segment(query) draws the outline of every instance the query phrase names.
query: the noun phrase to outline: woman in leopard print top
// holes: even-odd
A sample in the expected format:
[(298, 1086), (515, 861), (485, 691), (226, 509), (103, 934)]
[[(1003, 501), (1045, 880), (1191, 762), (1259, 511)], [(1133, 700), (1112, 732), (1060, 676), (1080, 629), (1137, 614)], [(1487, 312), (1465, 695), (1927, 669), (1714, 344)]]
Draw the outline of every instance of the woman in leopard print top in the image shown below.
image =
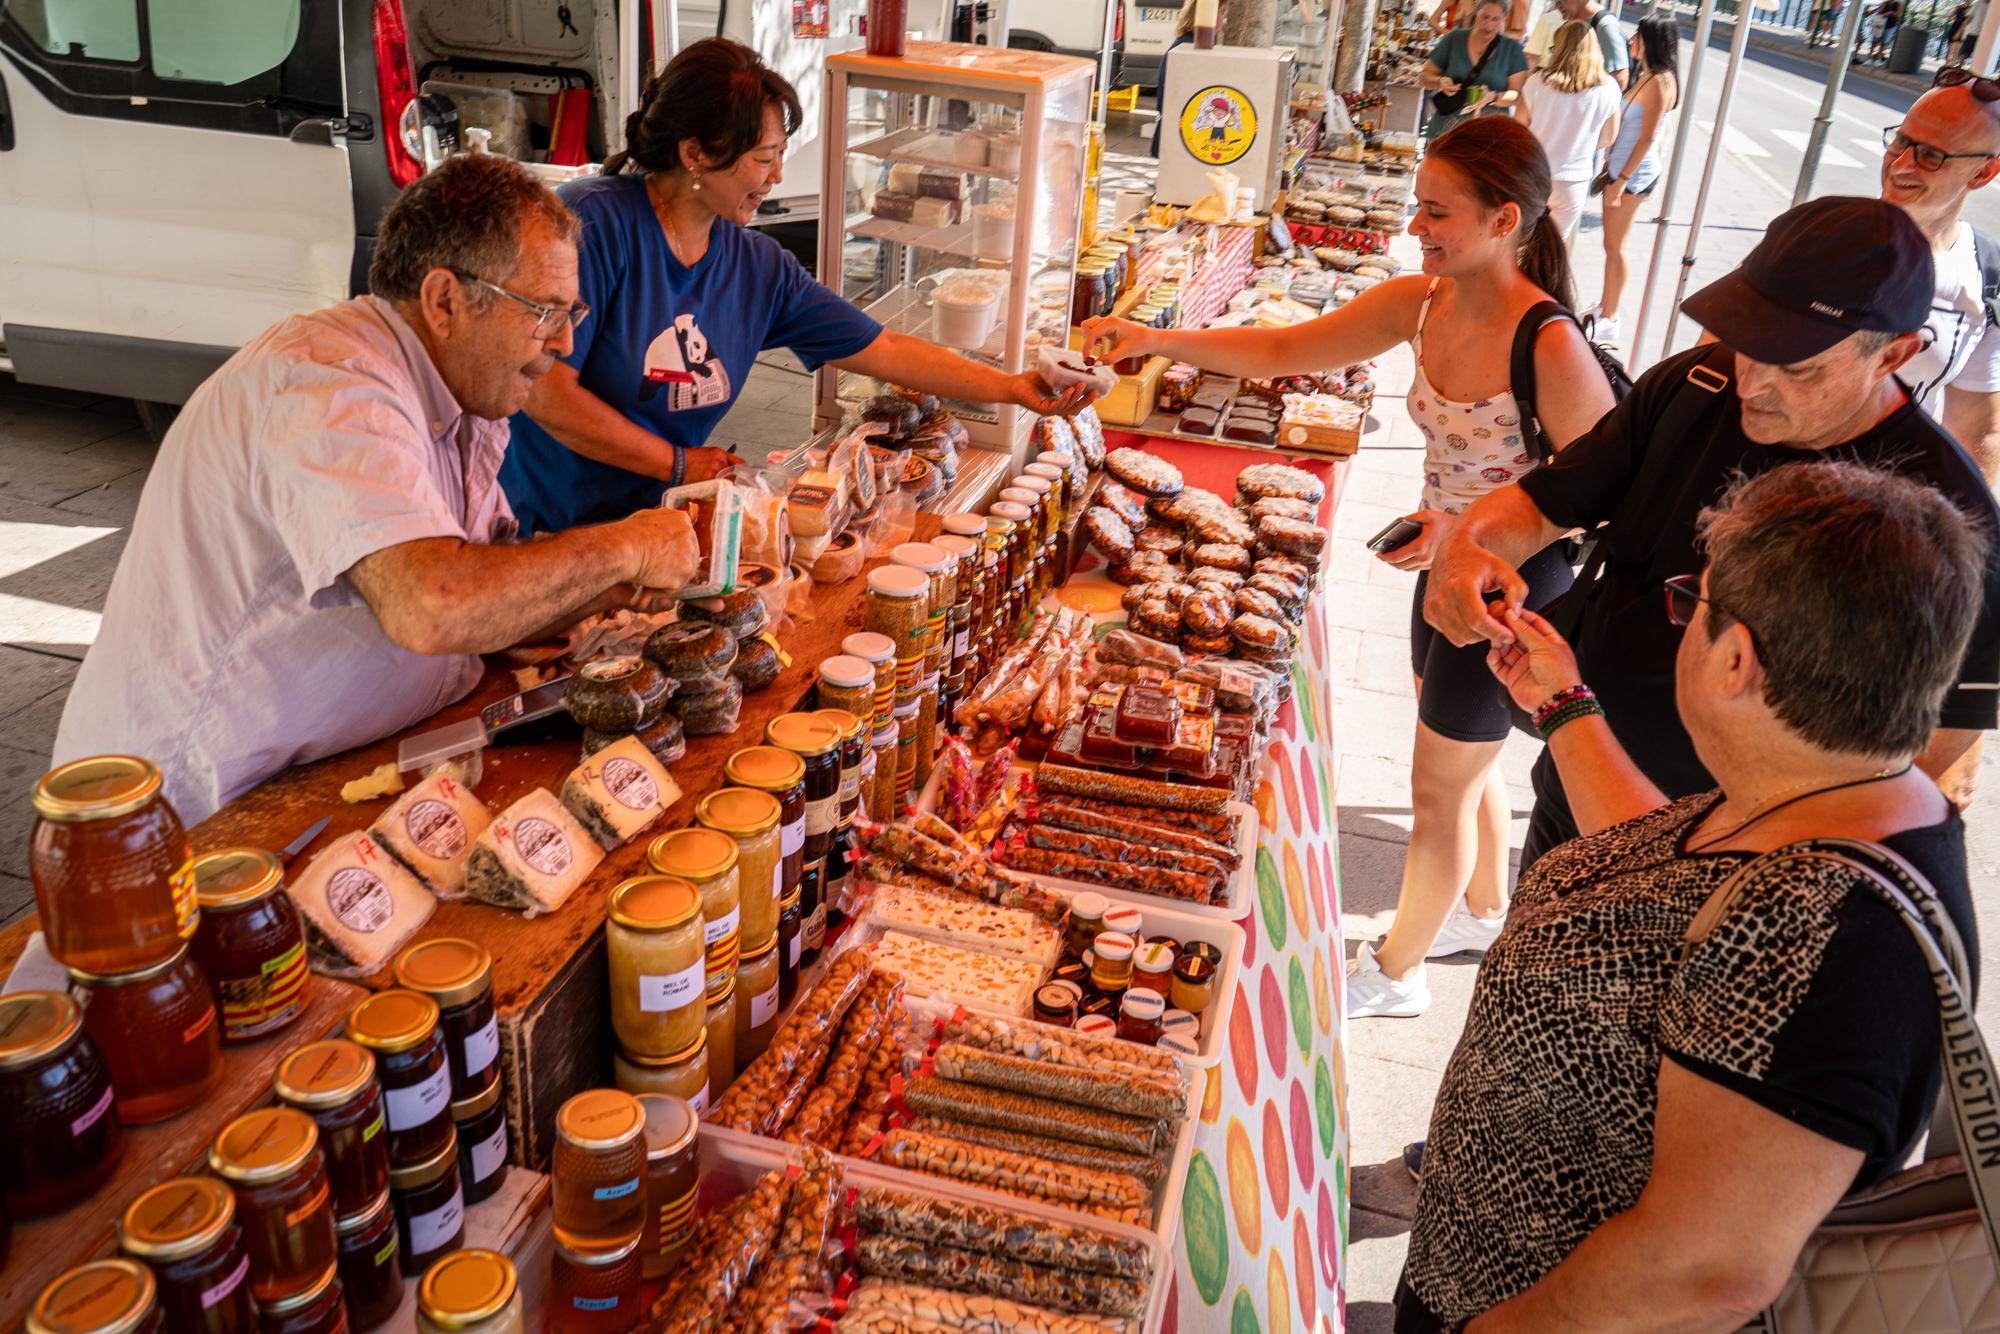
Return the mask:
[[(1757, 873), (1706, 941), (1682, 965), (1681, 938), (1700, 907), (1729, 876), (1768, 850), (1831, 835), (1882, 841), (1924, 872), (1976, 958), (1961, 824), (1941, 793), (1909, 763), (1928, 738), (1963, 651), (1979, 599), (1986, 540), (1935, 490), (1854, 464), (1790, 464), (1737, 486), (1702, 517), (1706, 575), (1669, 591), (1669, 606), (1687, 627), (1676, 664), (1678, 711), (1721, 789), (1668, 804), (1624, 754), (1601, 713), (1574, 715), (1550, 728), (1552, 750), (1585, 835), (1533, 866), (1478, 976), (1469, 1016), (1434, 1107), (1418, 1206), (1397, 1307), (1397, 1330), (1735, 1329), (1777, 1296), (1808, 1233), (1846, 1192), (1895, 1172), (1927, 1124), (1939, 1081), (1937, 1003), (1927, 968), (1901, 921), (1850, 873), (1827, 861)], [(1532, 711), (1578, 683), (1569, 649), (1538, 615), (1509, 611), (1518, 642), (1490, 662), (1519, 705)]]

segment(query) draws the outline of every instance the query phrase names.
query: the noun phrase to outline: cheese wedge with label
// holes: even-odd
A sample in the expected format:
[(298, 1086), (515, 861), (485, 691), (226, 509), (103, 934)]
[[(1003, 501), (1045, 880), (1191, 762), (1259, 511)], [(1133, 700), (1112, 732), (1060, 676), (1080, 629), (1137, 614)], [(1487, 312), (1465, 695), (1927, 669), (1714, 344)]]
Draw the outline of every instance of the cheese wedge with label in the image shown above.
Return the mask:
[(548, 790), (537, 788), (526, 794), (501, 813), (475, 841), (466, 867), (466, 888), (472, 898), (502, 907), (525, 910), (531, 913), (556, 911), (602, 860), (603, 850)]
[(441, 898), (456, 899), (464, 895), (465, 867), (473, 842), (492, 821), (492, 813), (449, 770), (440, 770), (404, 793), (383, 812), (368, 832)]
[(628, 736), (590, 756), (567, 777), (561, 793), (562, 804), (606, 851), (617, 847), (640, 834), (680, 798), (680, 791), (668, 772), (636, 736)]
[(311, 962), (314, 970), (337, 976), (362, 976), (385, 964), (429, 918), (436, 902), (424, 886), (369, 833), (361, 831), (342, 837), (317, 854), (301, 873), (290, 877), (285, 889), (298, 907), (305, 924)]

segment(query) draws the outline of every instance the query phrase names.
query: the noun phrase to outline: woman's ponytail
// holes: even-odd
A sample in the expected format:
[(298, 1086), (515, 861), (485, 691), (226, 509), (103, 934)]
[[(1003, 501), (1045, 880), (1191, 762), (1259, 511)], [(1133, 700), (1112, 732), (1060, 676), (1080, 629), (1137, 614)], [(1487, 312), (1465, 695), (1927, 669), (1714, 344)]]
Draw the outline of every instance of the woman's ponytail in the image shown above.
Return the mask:
[(1532, 132), (1508, 116), (1488, 115), (1465, 120), (1432, 142), (1426, 160), (1448, 164), (1488, 211), (1513, 203), (1521, 217), (1517, 261), (1525, 276), (1566, 308), (1574, 309), (1574, 287), (1566, 244), (1548, 211), (1553, 178), (1546, 154)]
[(1545, 206), (1525, 235), (1518, 256), (1518, 263), (1524, 275), (1566, 309), (1575, 310), (1575, 291), (1569, 256), (1560, 229)]

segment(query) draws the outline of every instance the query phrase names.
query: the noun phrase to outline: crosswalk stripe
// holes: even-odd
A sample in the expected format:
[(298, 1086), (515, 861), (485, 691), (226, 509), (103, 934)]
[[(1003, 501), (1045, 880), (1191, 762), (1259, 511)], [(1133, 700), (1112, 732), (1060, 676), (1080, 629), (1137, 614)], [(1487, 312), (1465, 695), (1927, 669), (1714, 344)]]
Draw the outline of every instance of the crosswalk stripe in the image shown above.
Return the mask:
[[(1839, 168), (1858, 168), (1864, 165), (1837, 148), (1829, 141), (1822, 144), (1820, 159), (1821, 165)], [(1801, 154), (1805, 151), (1810, 139), (1809, 133), (1790, 129), (1772, 128), (1769, 133)]]
[[(1725, 126), (1723, 132), (1723, 143), (1726, 150), (1746, 158), (1766, 158), (1771, 156), (1769, 151), (1733, 126)], [(1705, 133), (1712, 134), (1714, 130), (1713, 123), (1708, 121), (1698, 121), (1699, 126)]]

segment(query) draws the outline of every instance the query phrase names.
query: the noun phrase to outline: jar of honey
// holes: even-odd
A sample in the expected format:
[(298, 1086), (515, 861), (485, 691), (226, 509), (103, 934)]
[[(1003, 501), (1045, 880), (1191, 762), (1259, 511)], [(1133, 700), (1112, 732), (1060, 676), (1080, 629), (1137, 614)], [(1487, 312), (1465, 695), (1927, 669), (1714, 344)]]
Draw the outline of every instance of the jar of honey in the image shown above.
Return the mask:
[(629, 879), (610, 891), (606, 929), (612, 1027), (622, 1048), (646, 1056), (667, 1056), (686, 1049), (705, 1028), (706, 954), (702, 936), (702, 902), (696, 887), (685, 879), (660, 874)]
[(424, 1274), (417, 1291), (417, 1325), (422, 1334), (523, 1334), (526, 1324), (515, 1265), (504, 1256), (486, 1249), (468, 1249), (452, 1253), (434, 1263)]
[(779, 944), (775, 939), (755, 955), (746, 953), (740, 961), (737, 982), (736, 1029), (733, 1075), (747, 1066), (768, 1047), (776, 1028), (780, 1004)]
[(645, 1115), (647, 1213), (640, 1249), (643, 1276), (650, 1281), (667, 1275), (693, 1235), (699, 1173), (696, 1146), (698, 1112), (683, 1100), (658, 1093), (639, 1096)]
[(247, 1282), (249, 1262), (242, 1231), (235, 1223), (235, 1201), (229, 1186), (213, 1177), (173, 1178), (140, 1194), (126, 1209), (118, 1225), (119, 1247), (126, 1255), (146, 1263), (157, 1283), (157, 1300), (167, 1326), (176, 1334), (248, 1334), (255, 1328), (255, 1314)]
[(1104, 931), (1099, 933), (1092, 946), (1091, 982), (1098, 991), (1114, 994), (1122, 992), (1131, 985), (1135, 944), (1131, 935), (1116, 931)]
[(249, 1112), (226, 1125), (209, 1150), (209, 1168), (230, 1184), (249, 1256), (251, 1293), (260, 1308), (310, 1290), (336, 1263), (337, 1247), (329, 1185), (315, 1123), (304, 1113), (285, 1106)]
[(805, 764), (805, 819), (804, 862), (809, 865), (826, 857), (838, 819), (841, 764), (839, 752), (842, 739), (839, 726), (812, 714), (794, 712), (771, 719), (765, 731), (768, 743), (797, 755)]
[[(736, 752), (725, 762), (725, 776), (732, 785), (764, 791), (778, 801), (780, 809), (778, 851), (780, 862), (776, 902), (780, 903), (796, 890), (804, 864), (805, 824), (805, 767), (802, 758), (775, 746), (752, 746)], [(746, 953), (770, 937), (761, 935), (752, 921), (744, 921), (742, 948)]]
[(708, 1105), (714, 1106), (734, 1078), (736, 1067), (735, 1056), (737, 1021), (736, 977), (732, 975), (719, 993), (707, 997), (706, 1042), (709, 1071), (707, 1087)]
[(469, 1207), (491, 1197), (506, 1179), (509, 1147), (506, 1111), (501, 1095), (503, 1084), (496, 1082), (474, 1098), (452, 1104), (451, 1112), (457, 1140), (464, 1201)]
[[(724, 977), (733, 975), (739, 951), (742, 901), (738, 846), (732, 832), (700, 826), (662, 834), (649, 846), (648, 857), (652, 869), (662, 875), (676, 877), (693, 884), (701, 896), (702, 936), (704, 951), (704, 989), (713, 990)], [(701, 812), (718, 793), (697, 804), (696, 818), (701, 821)]]
[(357, 1330), (367, 1330), (385, 1323), (399, 1309), (403, 1293), (403, 1277), (399, 1252), (399, 1234), (390, 1194), (386, 1189), (370, 1208), (356, 1215), (337, 1219), (338, 1268), (351, 1324)]
[(500, 1042), (492, 990), (492, 960), (489, 952), (476, 942), (444, 936), (423, 941), (406, 949), (396, 960), (393, 970), (398, 986), (427, 995), (437, 1003), (451, 1087), (450, 1101), (467, 1101), (499, 1083), (501, 1075), (499, 1061)]
[(98, 756), (60, 765), (38, 780), (31, 799), (38, 815), (30, 839), (30, 869), (41, 926), (49, 953), (61, 963), (102, 975), (147, 968), (172, 954), (196, 933), (199, 914), (189, 843), (181, 821), (162, 794), (162, 774), (150, 761), (130, 756)]
[(222, 1075), (221, 1039), (214, 996), (190, 949), (185, 944), (165, 960), (133, 972), (105, 976), (70, 967), (75, 996), (82, 1009), (85, 1029), (103, 1054), (111, 1073), (120, 1122), (129, 1126), (169, 1120), (197, 1104), (216, 1086)]
[(6, 1208), (16, 1219), (58, 1212), (93, 1192), (116, 1167), (123, 1147), (110, 1072), (96, 1044), (85, 1033), (80, 1009), (70, 996), (44, 991), (20, 991), (0, 997), (0, 1183), (4, 1183)]
[(439, 1256), (459, 1248), (464, 1238), (465, 1208), (458, 1166), (459, 1157), (455, 1128), (435, 1156), (427, 1161), (391, 1169), (391, 1204), (397, 1219), (402, 1267), (408, 1273), (420, 1272)]
[[(719, 981), (714, 968), (727, 957), (732, 974), (735, 963), (729, 952), (741, 953), (761, 947), (774, 937), (783, 879), (781, 804), (778, 796), (749, 787), (725, 787), (698, 801), (694, 819), (707, 830), (725, 835), (736, 844), (735, 879), (737, 887), (738, 929), (733, 939), (726, 936), (727, 919), (711, 921), (708, 916), (709, 893), (704, 894), (704, 938), (708, 951), (707, 989), (713, 990)], [(799, 795), (800, 835), (803, 839), (803, 784), (792, 784)]]
[(318, 1126), (336, 1217), (349, 1217), (366, 1210), (387, 1191), (390, 1168), (383, 1097), (375, 1076), (376, 1060), (367, 1049), (344, 1039), (330, 1039), (301, 1046), (281, 1061), (274, 1077), (274, 1092), (281, 1101), (308, 1114)]
[(1184, 948), (1176, 962), (1170, 994), (1174, 1008), (1199, 1016), (1212, 1003), (1220, 957), (1220, 951), (1205, 942), (1195, 942)]
[(214, 994), (219, 1011), (223, 1043), (245, 1042), (282, 1029), (302, 1015), (311, 987), (300, 914), (290, 897), (283, 892), (282, 865), (274, 855), (259, 849), (234, 848), (198, 856), (192, 866), (202, 918), (193, 940), (193, 952)]
[(41, 1291), (25, 1319), (27, 1334), (157, 1334), (164, 1329), (164, 1316), (157, 1302), (157, 1282), (145, 1264), (123, 1258), (93, 1261), (63, 1273)]
[(432, 1161), (452, 1131), (449, 1113), (451, 1085), (438, 1004), (428, 995), (396, 987), (364, 998), (350, 1010), (346, 1023), (347, 1038), (375, 1054), (377, 1079), (384, 1094), (389, 1157), (392, 1167)]
[(1136, 949), (1133, 958), (1133, 988), (1144, 988), (1164, 997), (1170, 990), (1176, 959), (1172, 946), (1165, 941), (1149, 940)]
[(287, 1297), (257, 1302), (259, 1334), (346, 1334), (350, 1327), (345, 1301), (345, 1291), (336, 1264), (328, 1267), (309, 1288)]
[(640, 1239), (634, 1238), (617, 1247), (598, 1251), (578, 1251), (556, 1242), (548, 1313), (550, 1334), (623, 1334), (639, 1324), (639, 1292), (642, 1270), (639, 1254)]
[(1071, 902), (1065, 938), (1065, 950), (1069, 955), (1078, 956), (1091, 947), (1098, 933), (1104, 929), (1103, 918), (1109, 903), (1103, 895), (1092, 891), (1084, 891), (1075, 895)]
[(694, 1106), (698, 1114), (707, 1110), (711, 1070), (706, 1034), (704, 1030), (689, 1048), (667, 1057), (649, 1057), (620, 1049), (614, 1056), (614, 1079), (618, 1088), (629, 1093), (663, 1093), (682, 1098)]
[(637, 1242), (643, 1228), (645, 1209), (643, 1185), (645, 1165), (644, 1112), (633, 1095), (614, 1089), (591, 1089), (573, 1096), (559, 1108), (556, 1120), (557, 1138), (552, 1160), (554, 1229), (557, 1242), (575, 1252), (604, 1252)]

